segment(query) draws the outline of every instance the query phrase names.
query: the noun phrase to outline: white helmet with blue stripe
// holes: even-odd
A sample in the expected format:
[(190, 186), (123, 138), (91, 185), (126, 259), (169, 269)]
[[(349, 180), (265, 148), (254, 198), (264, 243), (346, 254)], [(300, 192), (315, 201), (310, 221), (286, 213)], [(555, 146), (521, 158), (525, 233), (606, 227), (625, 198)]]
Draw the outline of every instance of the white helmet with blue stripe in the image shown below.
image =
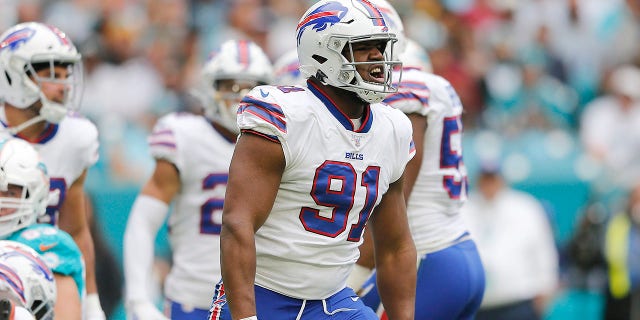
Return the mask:
[[(42, 105), (38, 119), (54, 123), (61, 121), (69, 111), (73, 111), (79, 108), (82, 95), (82, 80), (83, 72), (81, 60), (81, 56), (69, 38), (61, 31), (55, 27), (36, 22), (25, 22), (14, 26), (0, 35), (0, 99), (16, 108), (25, 109), (40, 101)], [(43, 83), (64, 83), (64, 94), (60, 97), (53, 99), (46, 97), (42, 89)], [(68, 70), (64, 78), (59, 77), (53, 68), (62, 66)], [(42, 72), (48, 68), (49, 72)]]
[(0, 240), (0, 298), (8, 299), (20, 306), (30, 310), (33, 315), (39, 320), (49, 320), (54, 319), (54, 306), (56, 302), (57, 292), (54, 275), (39, 254), (31, 248), (19, 242), (4, 240)]
[[(336, 87), (355, 92), (363, 100), (370, 103), (382, 101), (386, 95), (398, 91), (393, 85), (391, 73), (394, 67), (401, 63), (392, 59), (396, 35), (391, 33), (383, 14), (378, 7), (368, 0), (324, 0), (318, 2), (306, 11), (300, 20), (297, 27), (297, 47), (301, 72), (307, 77), (313, 76), (326, 85)], [(371, 41), (379, 41), (385, 44), (381, 50), (384, 57), (382, 61), (357, 62), (347, 59), (343, 51), (351, 52), (350, 56), (353, 57), (353, 45)], [(372, 77), (381, 81), (368, 81), (363, 79), (356, 69), (357, 65), (380, 65), (382, 68), (373, 68)]]
[(38, 217), (45, 214), (48, 201), (49, 189), (49, 178), (46, 172), (46, 168), (40, 157), (39, 153), (27, 142), (18, 138), (11, 138), (0, 141), (0, 237), (5, 237), (14, 232), (35, 223)]
[(256, 43), (245, 40), (228, 40), (221, 45), (219, 50), (213, 52), (203, 67), (202, 76), (202, 82), (204, 97), (205, 114), (210, 118), (233, 132), (240, 133), (235, 120), (239, 102), (246, 93), (255, 86), (273, 83), (273, 71), (271, 62), (264, 52)]

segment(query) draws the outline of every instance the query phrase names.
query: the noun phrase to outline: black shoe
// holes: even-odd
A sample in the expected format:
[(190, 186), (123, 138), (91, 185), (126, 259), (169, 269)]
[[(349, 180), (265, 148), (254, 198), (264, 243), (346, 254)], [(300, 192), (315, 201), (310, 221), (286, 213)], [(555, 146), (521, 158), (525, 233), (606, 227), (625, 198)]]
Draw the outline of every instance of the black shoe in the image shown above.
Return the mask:
[(8, 299), (0, 299), (0, 320), (9, 320), (13, 319), (14, 308), (13, 303), (13, 302)]

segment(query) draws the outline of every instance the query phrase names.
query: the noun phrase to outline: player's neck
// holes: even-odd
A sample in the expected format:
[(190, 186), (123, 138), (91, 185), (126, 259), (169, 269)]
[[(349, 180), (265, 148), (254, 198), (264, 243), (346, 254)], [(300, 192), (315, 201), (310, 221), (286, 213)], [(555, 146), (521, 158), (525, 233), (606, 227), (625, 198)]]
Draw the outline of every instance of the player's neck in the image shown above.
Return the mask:
[(365, 108), (368, 104), (358, 97), (356, 93), (346, 90), (322, 84), (322, 83), (314, 78), (309, 79), (322, 88), (323, 90), (332, 101), (335, 102), (336, 106), (340, 110), (351, 119), (357, 119), (362, 117)]
[[(32, 107), (25, 109), (20, 109), (7, 104), (5, 104), (4, 110), (7, 123), (8, 127), (15, 127), (29, 120), (37, 115), (37, 109)], [(47, 126), (47, 122), (43, 121), (40, 121), (25, 128), (20, 131), (19, 135), (24, 138), (31, 141), (37, 139), (45, 130)]]

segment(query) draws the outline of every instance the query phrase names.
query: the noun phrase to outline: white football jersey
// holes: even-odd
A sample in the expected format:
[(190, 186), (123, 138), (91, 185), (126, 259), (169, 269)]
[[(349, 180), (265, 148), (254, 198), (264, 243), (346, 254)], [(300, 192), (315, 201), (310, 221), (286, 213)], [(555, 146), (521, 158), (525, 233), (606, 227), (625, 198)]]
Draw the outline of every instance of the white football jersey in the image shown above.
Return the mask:
[(168, 298), (179, 303), (205, 309), (209, 308), (214, 287), (221, 277), (219, 252), (222, 211), (228, 176), (229, 166), (236, 141), (229, 141), (216, 130), (208, 119), (202, 116), (186, 113), (171, 113), (159, 119), (149, 139), (150, 149), (154, 158), (167, 160), (176, 166), (180, 176), (181, 188), (173, 200), (173, 208), (168, 221), (169, 238), (173, 257), (173, 264), (165, 284), (165, 293)]
[[(97, 162), (99, 145), (97, 128), (91, 121), (75, 113), (67, 115), (59, 124), (49, 124), (44, 133), (35, 141), (29, 141), (39, 152), (43, 162), (46, 166), (50, 181), (51, 194), (46, 216), (40, 218), (39, 222), (57, 225), (59, 210), (65, 199), (68, 188), (78, 179), (83, 172)], [(0, 116), (3, 129), (8, 127), (3, 107)], [(6, 130), (0, 130), (0, 138), (8, 138), (12, 135)], [(19, 133), (15, 137), (23, 138)]]
[(463, 107), (457, 94), (449, 82), (442, 77), (413, 68), (405, 68), (403, 72), (398, 92), (387, 97), (384, 102), (409, 114), (416, 113), (426, 117), (428, 126), (424, 137), (422, 165), (410, 197), (407, 207), (412, 234), (419, 253), (425, 253), (442, 248), (463, 234), (467, 230), (458, 212), (467, 197), (467, 175), (462, 156), (462, 136), (463, 130), (461, 118)]
[(308, 82), (308, 87), (292, 86), (260, 86), (253, 89), (239, 106), (238, 125), (243, 130), (250, 130), (280, 143), (284, 152), (286, 164), (274, 205), (268, 218), (256, 234), (257, 271), (255, 281), (257, 285), (299, 299), (324, 299), (344, 288), (347, 277), (359, 255), (358, 247), (362, 241), (362, 233), (369, 216), (393, 182), (400, 178), (407, 163), (414, 154), (410, 122), (403, 113), (384, 104), (372, 104), (366, 109), (359, 127), (354, 128), (352, 123), (319, 88)]

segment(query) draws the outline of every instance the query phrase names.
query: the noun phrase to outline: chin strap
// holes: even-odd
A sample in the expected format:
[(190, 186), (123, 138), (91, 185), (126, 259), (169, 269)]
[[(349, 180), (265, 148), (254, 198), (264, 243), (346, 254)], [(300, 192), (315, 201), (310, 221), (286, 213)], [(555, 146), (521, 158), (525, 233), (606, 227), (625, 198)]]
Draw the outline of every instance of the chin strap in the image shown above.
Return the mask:
[[(15, 135), (26, 128), (32, 125), (41, 121), (45, 121), (55, 123), (59, 123), (65, 116), (68, 110), (61, 105), (61, 104), (49, 101), (42, 93), (40, 99), (42, 103), (42, 107), (41, 107), (38, 115), (28, 120), (21, 124), (14, 127), (5, 128), (10, 134)], [(4, 101), (1, 106), (4, 107)]]
[(35, 117), (30, 119), (19, 125), (14, 127), (9, 127), (5, 129), (11, 134), (14, 135), (18, 133), (28, 127), (32, 125), (41, 121), (45, 121), (45, 118), (41, 115), (39, 115)]

